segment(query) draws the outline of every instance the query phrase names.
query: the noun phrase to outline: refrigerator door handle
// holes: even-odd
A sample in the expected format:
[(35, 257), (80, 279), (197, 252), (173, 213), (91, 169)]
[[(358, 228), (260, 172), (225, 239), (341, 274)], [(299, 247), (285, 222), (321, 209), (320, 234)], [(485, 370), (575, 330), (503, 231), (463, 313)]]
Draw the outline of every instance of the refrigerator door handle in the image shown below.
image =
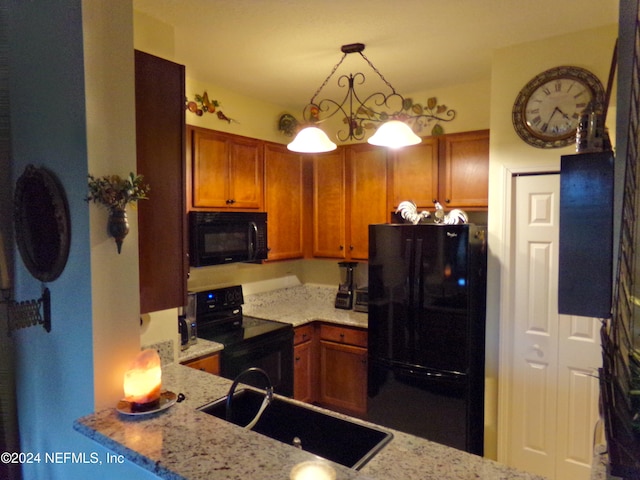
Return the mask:
[(405, 262), (405, 270), (407, 273), (406, 283), (407, 293), (411, 296), (413, 289), (412, 281), (413, 277), (412, 264), (412, 257), (413, 239), (406, 239), (405, 244), (404, 260)]
[(421, 293), (422, 283), (421, 266), (422, 262), (423, 246), (423, 239), (419, 238), (416, 242), (416, 247), (414, 259), (414, 266), (412, 274), (414, 279), (413, 286), (414, 290), (412, 306), (415, 307), (419, 307), (421, 303), (420, 299)]

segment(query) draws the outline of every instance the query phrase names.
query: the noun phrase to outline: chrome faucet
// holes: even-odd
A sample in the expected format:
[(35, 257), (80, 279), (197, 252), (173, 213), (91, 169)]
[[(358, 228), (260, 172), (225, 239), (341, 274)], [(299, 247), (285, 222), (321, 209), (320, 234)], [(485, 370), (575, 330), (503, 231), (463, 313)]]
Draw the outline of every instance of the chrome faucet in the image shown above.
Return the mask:
[(252, 367), (245, 370), (238, 375), (236, 377), (233, 382), (227, 395), (226, 406), (226, 420), (230, 422), (232, 421), (232, 401), (235, 390), (241, 379), (246, 375), (253, 373), (260, 373), (266, 380), (267, 384), (265, 397), (259, 410), (254, 418), (245, 428), (250, 429), (256, 424), (264, 410), (273, 399), (273, 387), (270, 379), (268, 375), (264, 370), (257, 367)]

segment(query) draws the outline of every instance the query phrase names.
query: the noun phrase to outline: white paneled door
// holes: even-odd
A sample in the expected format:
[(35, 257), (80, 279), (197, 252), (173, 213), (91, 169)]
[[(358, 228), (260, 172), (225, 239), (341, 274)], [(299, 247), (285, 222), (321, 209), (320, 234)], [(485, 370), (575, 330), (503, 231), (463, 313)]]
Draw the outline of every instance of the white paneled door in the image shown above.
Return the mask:
[(569, 479), (578, 480), (589, 478), (592, 455), (593, 432), (598, 418), (598, 392), (597, 369), (601, 364), (599, 332), (600, 321), (592, 318), (559, 315), (557, 307), (560, 174), (520, 175), (515, 182), (515, 229), (513, 266), (514, 270), (512, 339), (509, 384), (507, 389), (509, 414), (506, 432), (508, 436), (507, 457), (510, 465), (557, 480)]

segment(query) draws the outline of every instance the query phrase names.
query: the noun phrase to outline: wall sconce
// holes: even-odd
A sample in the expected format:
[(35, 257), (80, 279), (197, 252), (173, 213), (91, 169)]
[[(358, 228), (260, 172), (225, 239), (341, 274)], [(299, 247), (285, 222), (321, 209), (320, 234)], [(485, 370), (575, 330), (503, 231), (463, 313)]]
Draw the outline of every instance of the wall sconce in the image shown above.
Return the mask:
[[(355, 43), (341, 46), (343, 56), (314, 94), (309, 103), (303, 110), (303, 117), (308, 126), (302, 129), (288, 146), (289, 150), (302, 153), (319, 153), (333, 150), (337, 147), (317, 125), (338, 114), (343, 115), (347, 130), (338, 132), (336, 136), (339, 141), (363, 140), (367, 129), (373, 129), (380, 124), (375, 134), (367, 140), (370, 144), (392, 148), (399, 148), (420, 143), (421, 139), (413, 131), (406, 121), (415, 122), (421, 119), (434, 119), (445, 121), (452, 121), (456, 113), (452, 110), (445, 112), (449, 119), (421, 110), (416, 114), (411, 100), (403, 98), (363, 53), (365, 44)], [(389, 88), (391, 93), (374, 92), (362, 100), (355, 89), (355, 84), (364, 85), (365, 77), (364, 73), (358, 73), (340, 76), (337, 83), (339, 87), (348, 88), (344, 97), (340, 102), (330, 99), (315, 100), (322, 90), (343, 62), (347, 55), (353, 53), (358, 53)]]

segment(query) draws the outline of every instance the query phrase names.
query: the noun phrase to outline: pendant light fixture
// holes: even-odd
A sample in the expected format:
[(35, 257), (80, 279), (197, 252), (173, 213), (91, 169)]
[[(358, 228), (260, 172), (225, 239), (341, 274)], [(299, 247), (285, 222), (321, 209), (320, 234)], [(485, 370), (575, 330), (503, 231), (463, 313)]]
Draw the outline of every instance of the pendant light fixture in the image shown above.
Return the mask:
[[(343, 56), (317, 90), (303, 111), (303, 119), (309, 126), (303, 128), (288, 146), (289, 150), (305, 153), (318, 153), (332, 150), (337, 147), (317, 125), (340, 113), (347, 127), (346, 131), (341, 130), (335, 135), (340, 142), (364, 140), (365, 130), (374, 128), (379, 124), (378, 131), (367, 141), (372, 144), (392, 148), (398, 148), (419, 143), (422, 141), (403, 120), (427, 115), (411, 115), (406, 111), (407, 101), (402, 97), (363, 53), (365, 44), (356, 43), (341, 46)], [(341, 102), (330, 99), (315, 100), (345, 59), (350, 53), (358, 53), (368, 64), (390, 90), (388, 94), (377, 92), (371, 94), (362, 100), (355, 89), (354, 84), (363, 85), (366, 76), (362, 73), (343, 75), (338, 78), (338, 87), (347, 87), (347, 91)]]

